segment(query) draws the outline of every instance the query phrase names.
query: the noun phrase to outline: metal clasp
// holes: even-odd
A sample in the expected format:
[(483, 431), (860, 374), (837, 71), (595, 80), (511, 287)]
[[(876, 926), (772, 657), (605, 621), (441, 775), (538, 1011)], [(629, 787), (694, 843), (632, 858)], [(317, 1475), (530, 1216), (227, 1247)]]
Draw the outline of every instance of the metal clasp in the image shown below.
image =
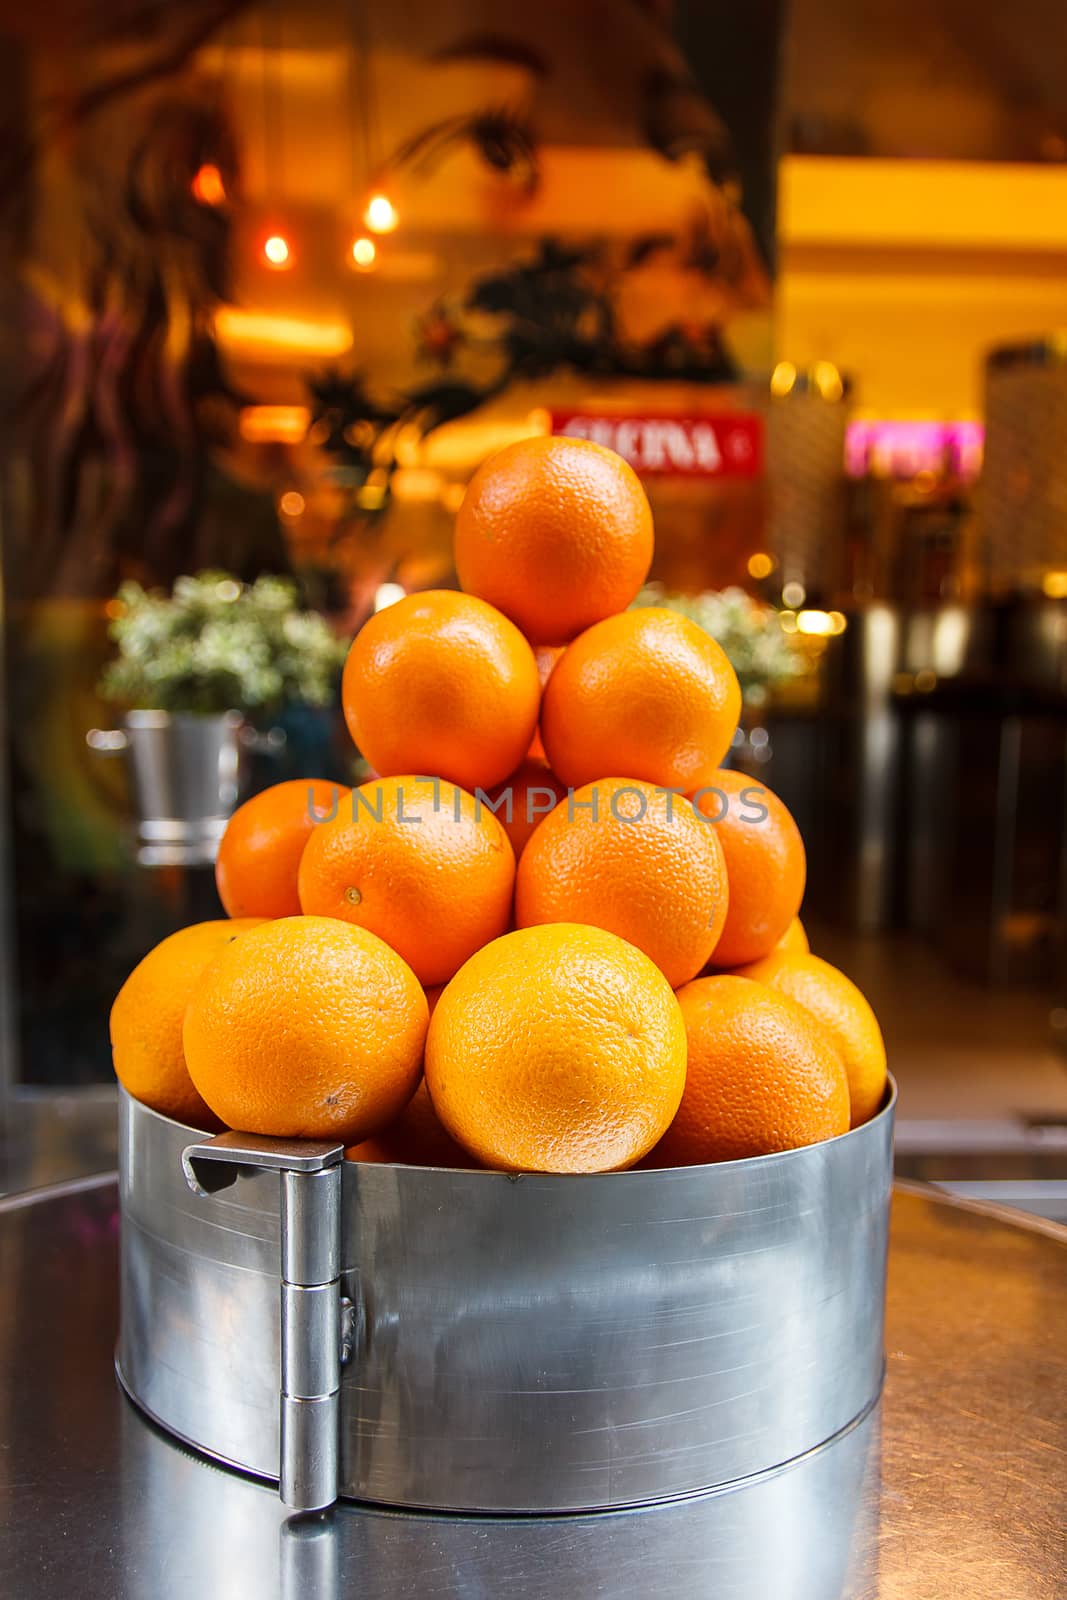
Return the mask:
[(297, 1511), (321, 1510), (333, 1504), (338, 1494), (341, 1351), (346, 1336), (345, 1309), (340, 1292), (341, 1244), (341, 1143), (284, 1140), (230, 1133), (185, 1148), (181, 1162), (189, 1187), (198, 1195), (209, 1197), (234, 1183), (244, 1169), (278, 1171), (280, 1187), (280, 1323), (281, 1331), (279, 1488), (282, 1501)]

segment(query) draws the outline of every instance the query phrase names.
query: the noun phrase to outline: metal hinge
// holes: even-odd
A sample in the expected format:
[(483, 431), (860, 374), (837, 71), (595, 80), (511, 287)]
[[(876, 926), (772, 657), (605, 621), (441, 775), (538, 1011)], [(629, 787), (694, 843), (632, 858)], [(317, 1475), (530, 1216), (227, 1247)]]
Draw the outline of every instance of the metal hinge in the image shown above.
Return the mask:
[(279, 1381), (280, 1434), (279, 1487), (282, 1502), (298, 1511), (321, 1510), (333, 1504), (338, 1494), (341, 1367), (350, 1350), (352, 1338), (351, 1306), (340, 1294), (342, 1145), (308, 1141), (291, 1141), (230, 1133), (185, 1148), (181, 1163), (191, 1190), (208, 1197), (233, 1184), (244, 1170), (277, 1171), (280, 1185), (280, 1307), (281, 1353)]

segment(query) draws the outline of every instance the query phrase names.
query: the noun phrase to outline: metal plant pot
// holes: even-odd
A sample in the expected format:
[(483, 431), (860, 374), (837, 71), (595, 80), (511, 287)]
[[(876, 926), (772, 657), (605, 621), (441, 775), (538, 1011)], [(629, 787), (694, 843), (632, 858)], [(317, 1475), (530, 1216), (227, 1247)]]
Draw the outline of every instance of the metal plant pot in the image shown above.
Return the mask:
[(246, 723), (236, 710), (214, 715), (197, 715), (156, 710), (137, 710), (126, 713), (121, 730), (92, 730), (88, 736), (90, 747), (104, 754), (125, 753), (135, 817), (140, 858), (143, 863), (180, 862), (187, 864), (214, 861), (219, 841), (237, 801)]
[(619, 1508), (675, 1498), (767, 1474), (840, 1435), (868, 1411), (880, 1393), (894, 1097), (891, 1084), (881, 1113), (860, 1128), (822, 1144), (746, 1161), (585, 1177), (448, 1170), (343, 1162), (341, 1147), (228, 1134), (212, 1140), (121, 1095), (122, 1307), (117, 1369), (128, 1392), (162, 1426), (215, 1458), (278, 1481), (286, 1504), (312, 1510), (341, 1497), (450, 1511), (549, 1512)]

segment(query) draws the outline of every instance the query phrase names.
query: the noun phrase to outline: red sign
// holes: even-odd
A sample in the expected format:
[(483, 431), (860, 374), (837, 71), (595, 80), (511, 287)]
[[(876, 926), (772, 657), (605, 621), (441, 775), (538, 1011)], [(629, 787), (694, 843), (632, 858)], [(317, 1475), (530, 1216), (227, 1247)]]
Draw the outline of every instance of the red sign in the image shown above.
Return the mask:
[(552, 413), (552, 433), (590, 440), (618, 452), (642, 476), (757, 477), (763, 471), (763, 422), (755, 413), (721, 413), (713, 415), (617, 415), (559, 411)]

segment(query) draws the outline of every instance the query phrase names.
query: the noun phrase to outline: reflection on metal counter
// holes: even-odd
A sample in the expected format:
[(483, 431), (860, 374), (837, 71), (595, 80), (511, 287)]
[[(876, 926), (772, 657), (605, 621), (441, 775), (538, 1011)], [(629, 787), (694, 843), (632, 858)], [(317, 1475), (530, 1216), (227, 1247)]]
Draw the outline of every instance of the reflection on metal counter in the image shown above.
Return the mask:
[[(6, 1592), (26, 1600), (63, 1593), (119, 1600), (228, 1600), (253, 1594), (260, 1600), (447, 1600), (458, 1595), (507, 1595), (516, 1600), (648, 1599), (836, 1600), (1062, 1600), (1067, 1489), (1061, 1465), (1067, 1445), (1067, 1351), (1057, 1333), (1067, 1319), (1067, 1231), (1050, 1226), (1018, 1226), (1003, 1213), (985, 1212), (906, 1190), (895, 1197), (888, 1317), (888, 1382), (880, 1410), (834, 1445), (757, 1486), (634, 1512), (524, 1519), (404, 1514), (344, 1504), (322, 1518), (288, 1519), (274, 1488), (210, 1464), (157, 1432), (119, 1393), (111, 1368), (117, 1313), (117, 1187), (107, 1177), (0, 1205), (0, 1395), (6, 1448), (0, 1457), (0, 1570)], [(56, 1304), (78, 1307), (77, 1338)]]

